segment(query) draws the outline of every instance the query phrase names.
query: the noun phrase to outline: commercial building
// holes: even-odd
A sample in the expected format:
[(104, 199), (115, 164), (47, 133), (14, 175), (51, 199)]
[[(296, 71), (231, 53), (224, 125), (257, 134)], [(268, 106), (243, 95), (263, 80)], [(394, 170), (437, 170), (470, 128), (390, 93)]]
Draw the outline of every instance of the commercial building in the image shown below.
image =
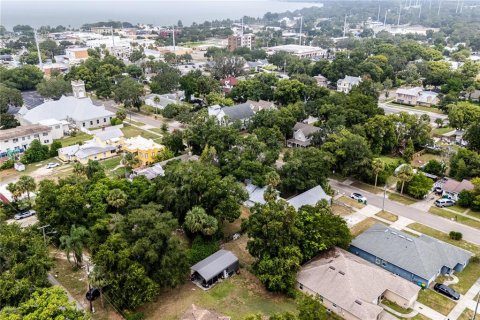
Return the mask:
[(140, 136), (129, 138), (121, 141), (121, 148), (123, 151), (135, 154), (139, 161), (141, 166), (146, 166), (155, 162), (155, 159), (159, 152), (164, 149), (164, 146), (159, 144), (155, 142), (151, 139), (147, 139)]
[(410, 308), (417, 299), (420, 288), (413, 284), (395, 275), (365, 261), (342, 249), (337, 248), (312, 261), (303, 266), (297, 277), (297, 288), (303, 292), (318, 297), (327, 309), (348, 320), (385, 320), (398, 319), (389, 314), (379, 305), (383, 299), (387, 299), (406, 309)]
[(23, 121), (32, 124), (36, 124), (42, 121), (52, 119), (60, 121), (65, 120), (79, 128), (96, 128), (110, 125), (110, 121), (116, 114), (107, 110), (102, 106), (96, 106), (86, 94), (85, 86), (83, 81), (72, 81), (72, 87), (74, 96), (63, 96), (58, 100), (54, 100), (48, 101), (30, 110), (22, 107), (19, 112)]
[(65, 51), (65, 55), (69, 62), (73, 64), (78, 63), (84, 61), (89, 57), (88, 52), (88, 48), (66, 48)]
[(38, 124), (34, 124), (32, 125), (26, 125), (4, 130), (0, 130), (0, 158), (11, 156), (15, 154), (22, 153), (29, 147), (33, 140), (39, 140), (41, 144), (47, 145), (51, 144), (53, 140), (50, 127)]
[(468, 263), (472, 253), (434, 238), (424, 235), (416, 237), (380, 224), (375, 224), (352, 241), (349, 251), (358, 256), (422, 287), (428, 287), (438, 276), (462, 271)]
[(228, 50), (233, 52), (236, 49), (241, 47), (245, 47), (250, 49), (254, 48), (255, 44), (255, 35), (250, 33), (248, 34), (244, 34), (230, 35), (228, 38), (228, 47), (227, 45)]

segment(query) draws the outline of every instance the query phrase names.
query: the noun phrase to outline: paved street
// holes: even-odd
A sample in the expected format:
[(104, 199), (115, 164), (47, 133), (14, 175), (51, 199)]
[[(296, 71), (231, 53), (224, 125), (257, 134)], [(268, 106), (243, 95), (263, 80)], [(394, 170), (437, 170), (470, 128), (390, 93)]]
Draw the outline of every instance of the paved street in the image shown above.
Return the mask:
[(380, 101), (379, 106), (385, 110), (385, 114), (393, 114), (403, 112), (412, 113), (418, 115), (426, 114), (430, 117), (432, 125), (436, 126), (434, 122), (437, 118), (443, 119), (447, 123), (448, 119), (447, 115), (430, 112), (425, 111), (407, 107), (403, 107), (399, 105), (395, 105), (381, 102)]
[[(446, 233), (453, 231), (462, 232), (464, 240), (480, 245), (480, 230), (431, 214), (425, 212), (410, 206), (406, 206), (397, 202), (387, 199), (385, 201), (385, 210), (400, 216), (410, 219), (414, 221)], [(335, 180), (330, 179), (330, 185), (336, 190), (349, 196), (353, 192), (358, 192), (364, 195), (368, 200), (368, 204), (370, 204), (382, 208), (383, 195), (376, 195), (352, 186), (343, 184)]]

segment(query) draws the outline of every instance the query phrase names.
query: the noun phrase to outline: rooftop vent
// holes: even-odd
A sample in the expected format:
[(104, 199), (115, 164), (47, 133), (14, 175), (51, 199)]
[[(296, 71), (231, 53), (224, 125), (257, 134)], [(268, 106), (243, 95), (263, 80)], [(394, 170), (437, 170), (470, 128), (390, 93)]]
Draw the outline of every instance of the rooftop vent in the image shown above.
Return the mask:
[(390, 231), (387, 229), (386, 228), (384, 232), (387, 233)]
[(413, 242), (413, 240), (409, 238), (406, 238), (407, 241), (412, 242)]
[(362, 305), (362, 302), (358, 300), (355, 300), (355, 303), (359, 304), (357, 305)]
[(400, 238), (405, 239), (406, 239), (406, 237), (402, 235), (399, 235)]
[(344, 275), (346, 274), (342, 271), (340, 271), (338, 272), (342, 275)]
[(331, 266), (329, 268), (333, 270), (335, 270), (335, 267)]

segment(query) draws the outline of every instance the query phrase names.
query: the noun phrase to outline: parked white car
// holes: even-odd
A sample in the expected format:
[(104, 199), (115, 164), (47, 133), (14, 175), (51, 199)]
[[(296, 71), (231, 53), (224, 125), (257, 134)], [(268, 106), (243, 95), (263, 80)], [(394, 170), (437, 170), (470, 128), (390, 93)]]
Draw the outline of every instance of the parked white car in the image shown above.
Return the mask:
[(59, 163), (48, 163), (46, 167), (47, 169), (51, 169), (56, 167), (60, 165)]
[(354, 192), (354, 193), (351, 194), (350, 197), (355, 200), (359, 201), (359, 200), (364, 203), (368, 202), (367, 201), (367, 198), (362, 195), (362, 194)]

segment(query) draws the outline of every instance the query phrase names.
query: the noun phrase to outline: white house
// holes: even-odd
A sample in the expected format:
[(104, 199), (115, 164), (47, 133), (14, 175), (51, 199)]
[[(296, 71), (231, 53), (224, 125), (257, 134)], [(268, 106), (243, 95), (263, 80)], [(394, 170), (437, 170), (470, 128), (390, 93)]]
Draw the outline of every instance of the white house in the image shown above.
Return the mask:
[(345, 78), (337, 80), (337, 91), (340, 92), (349, 93), (353, 87), (353, 86), (358, 85), (362, 81), (360, 77), (345, 76)]
[(321, 130), (320, 128), (307, 124), (299, 122), (297, 122), (293, 129), (293, 138), (287, 140), (287, 146), (292, 147), (308, 147), (311, 143), (312, 135), (317, 132)]
[(11, 155), (15, 153), (20, 153), (25, 151), (30, 145), (32, 141), (36, 139), (40, 141), (41, 144), (47, 145), (51, 144), (53, 140), (50, 127), (38, 124), (19, 126), (15, 128), (0, 130), (0, 157), (5, 157)]
[(237, 121), (240, 121), (242, 128), (245, 128), (248, 123), (250, 119), (254, 114), (249, 104), (245, 103), (244, 104), (240, 104), (229, 107), (221, 107), (220, 105), (216, 105), (208, 107), (208, 115), (215, 117), (220, 125), (229, 125)]
[(110, 120), (116, 115), (112, 112), (106, 110), (104, 106), (96, 106), (86, 94), (84, 81), (72, 81), (72, 85), (74, 96), (63, 96), (58, 100), (54, 100), (48, 101), (32, 109), (28, 110), (22, 107), (18, 114), (22, 115), (22, 120), (30, 124), (37, 124), (43, 121), (53, 119), (60, 121), (65, 120), (79, 128), (94, 128), (110, 125)]
[(153, 93), (146, 96), (145, 95), (144, 103), (149, 106), (160, 109), (164, 109), (167, 105), (179, 103), (184, 100), (185, 96), (184, 91), (176, 91), (178, 92), (167, 94), (161, 94), (163, 95), (155, 94)]

